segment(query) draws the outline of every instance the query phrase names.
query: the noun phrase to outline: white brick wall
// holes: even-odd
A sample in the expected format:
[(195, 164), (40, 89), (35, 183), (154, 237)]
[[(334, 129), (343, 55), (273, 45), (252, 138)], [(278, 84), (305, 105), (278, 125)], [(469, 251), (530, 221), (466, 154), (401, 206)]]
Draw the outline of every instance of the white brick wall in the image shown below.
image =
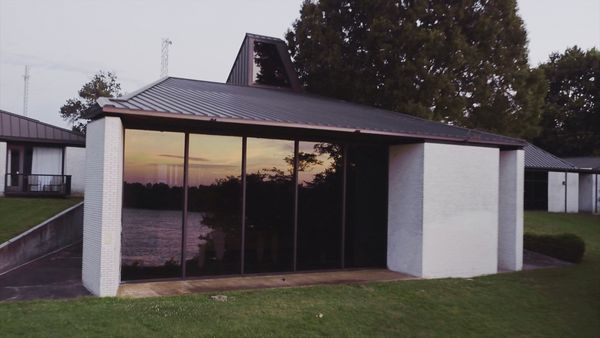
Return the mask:
[(83, 195), (84, 191), (85, 181), (85, 148), (75, 147), (65, 147), (65, 175), (71, 175), (71, 191), (72, 195)]
[(4, 191), (4, 187), (6, 170), (7, 160), (6, 162), (7, 156), (7, 143), (5, 142), (0, 142), (0, 196)]
[(515, 150), (513, 151), (500, 151), (499, 202), (499, 207), (498, 268), (504, 270), (517, 271), (522, 269), (523, 259), (523, 211), (524, 167), (524, 150)]
[(388, 238), (388, 267), (393, 270), (424, 277), (467, 277), (497, 272), (498, 257), (499, 149), (493, 148), (426, 143), (422, 144), (390, 146)]
[(123, 129), (120, 119), (116, 117), (106, 117), (88, 124), (86, 137), (87, 153), (86, 159), (83, 252), (82, 277), (84, 286), (94, 294), (100, 296), (115, 296), (120, 282), (120, 249), (123, 153)]

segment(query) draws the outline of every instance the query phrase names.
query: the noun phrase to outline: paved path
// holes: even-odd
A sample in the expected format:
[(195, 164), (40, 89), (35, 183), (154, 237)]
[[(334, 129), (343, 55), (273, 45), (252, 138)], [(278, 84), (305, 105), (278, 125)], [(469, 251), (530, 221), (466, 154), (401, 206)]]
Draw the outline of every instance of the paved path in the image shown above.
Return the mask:
[(73, 246), (30, 263), (0, 276), (0, 301), (19, 300), (46, 299), (71, 298), (88, 295), (90, 294), (83, 286), (81, 282), (81, 256), (82, 248), (80, 244)]
[[(144, 297), (185, 294), (190, 293), (242, 289), (286, 287), (321, 284), (344, 283), (356, 283), (374, 281), (383, 281), (413, 279), (413, 277), (383, 269), (366, 269), (362, 270), (353, 270), (284, 274), (213, 278), (204, 279), (122, 284), (119, 289), (119, 296), (128, 297)], [(72, 298), (91, 295), (81, 284), (81, 245), (75, 245), (23, 266), (6, 274), (0, 276), (0, 301), (21, 300)], [(571, 264), (546, 256), (531, 252), (524, 251), (524, 270), (566, 266)]]

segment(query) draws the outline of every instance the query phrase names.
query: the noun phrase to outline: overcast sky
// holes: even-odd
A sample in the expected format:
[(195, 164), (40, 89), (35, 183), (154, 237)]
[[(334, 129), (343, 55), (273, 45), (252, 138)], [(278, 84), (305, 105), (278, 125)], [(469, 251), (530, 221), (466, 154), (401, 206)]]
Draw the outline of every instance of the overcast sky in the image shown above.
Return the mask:
[[(220, 82), (225, 81), (245, 32), (281, 37), (297, 17), (302, 0), (204, 1), (92, 1), (88, 0), (58, 1), (0, 0), (0, 109), (21, 114), (23, 103), (23, 74), (25, 65), (30, 65), (29, 116), (59, 126), (68, 126), (58, 115), (59, 107), (69, 98), (75, 96), (79, 88), (98, 70), (110, 70), (116, 72), (124, 90), (129, 92), (158, 79), (160, 72), (161, 37), (169, 37), (173, 42), (169, 55), (169, 75)], [(600, 46), (600, 0), (519, 0), (519, 12), (525, 22), (529, 38), (530, 64), (535, 65), (546, 60), (549, 53), (575, 45), (586, 49)]]

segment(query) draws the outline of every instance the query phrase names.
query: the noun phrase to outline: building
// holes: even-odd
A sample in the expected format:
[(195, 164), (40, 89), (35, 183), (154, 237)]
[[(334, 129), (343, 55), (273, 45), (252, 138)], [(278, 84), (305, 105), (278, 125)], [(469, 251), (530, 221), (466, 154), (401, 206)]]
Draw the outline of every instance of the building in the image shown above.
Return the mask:
[(564, 158), (564, 160), (573, 164), (581, 170), (579, 176), (579, 210), (582, 212), (587, 212), (600, 213), (600, 156), (590, 156), (586, 157), (572, 157)]
[(303, 93), (282, 40), (247, 33), (225, 84), (171, 77), (165, 78), (124, 97), (98, 99), (99, 108), (88, 117), (86, 181), (82, 278), (84, 284), (94, 295), (115, 296), (121, 283), (143, 280), (197, 278), (218, 275), (235, 275), (369, 267), (383, 267), (421, 277), (468, 277), (522, 268), (524, 142), (512, 138), (450, 126), (394, 112)]
[(592, 168), (581, 167), (566, 159), (562, 159), (532, 144), (528, 143), (525, 147), (525, 169), (524, 206), (526, 210), (541, 210), (551, 212), (565, 212), (572, 213), (583, 212), (598, 213), (599, 202), (598, 177), (600, 170)]
[(0, 110), (0, 158), (3, 162), (0, 166), (0, 194), (7, 196), (66, 196), (71, 194), (82, 195), (84, 191), (85, 145), (85, 137), (77, 133), (41, 122), (37, 120)]

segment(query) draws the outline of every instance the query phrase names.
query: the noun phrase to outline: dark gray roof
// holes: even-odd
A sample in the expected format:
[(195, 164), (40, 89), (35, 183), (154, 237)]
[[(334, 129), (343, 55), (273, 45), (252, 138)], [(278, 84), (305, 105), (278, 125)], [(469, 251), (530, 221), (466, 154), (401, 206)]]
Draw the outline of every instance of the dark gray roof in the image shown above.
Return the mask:
[(586, 157), (568, 157), (564, 158), (564, 160), (574, 164), (575, 165), (581, 169), (589, 169), (600, 170), (600, 156), (590, 156)]
[(525, 168), (536, 169), (549, 169), (562, 170), (574, 170), (578, 168), (575, 165), (557, 157), (550, 153), (528, 142), (524, 148), (525, 154)]
[(452, 141), (470, 143), (479, 143), (517, 147), (524, 146), (524, 141), (484, 132), (452, 126), (378, 108), (286, 90), (260, 88), (169, 77), (158, 81), (131, 94), (117, 99), (101, 98), (97, 101), (104, 113), (121, 114), (131, 114), (180, 117), (211, 121), (329, 130), (345, 132), (354, 132), (423, 139)]
[(0, 110), (0, 140), (7, 141), (14, 141), (58, 144), (78, 146), (85, 146), (85, 136), (69, 130), (61, 128), (33, 119), (5, 111)]

